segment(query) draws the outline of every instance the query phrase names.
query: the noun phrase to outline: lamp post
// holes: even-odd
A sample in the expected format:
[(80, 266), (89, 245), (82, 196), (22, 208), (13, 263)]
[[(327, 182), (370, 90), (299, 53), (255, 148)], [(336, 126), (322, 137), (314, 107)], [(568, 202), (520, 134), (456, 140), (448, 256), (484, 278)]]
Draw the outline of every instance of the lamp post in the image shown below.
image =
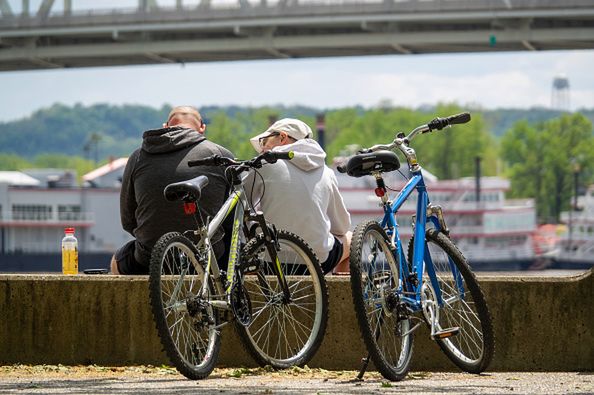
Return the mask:
[(572, 196), (573, 194), (573, 201), (570, 205), (569, 218), (568, 225), (569, 229), (568, 238), (568, 250), (573, 250), (572, 242), (573, 236), (573, 214), (574, 210), (578, 211), (577, 210), (578, 187), (579, 175), (581, 169), (580, 164), (578, 159), (574, 158), (571, 159), (573, 174), (573, 182), (574, 186)]

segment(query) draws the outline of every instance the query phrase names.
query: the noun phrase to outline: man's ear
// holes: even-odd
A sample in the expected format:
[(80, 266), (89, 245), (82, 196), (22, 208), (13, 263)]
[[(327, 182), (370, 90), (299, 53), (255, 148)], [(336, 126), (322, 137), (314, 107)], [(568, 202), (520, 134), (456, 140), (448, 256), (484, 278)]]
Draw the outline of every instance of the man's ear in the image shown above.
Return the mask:
[(168, 124), (167, 123), (163, 123), (162, 126), (163, 128), (167, 128), (168, 126)]
[(204, 133), (206, 129), (206, 124), (203, 122), (202, 122), (198, 130), (198, 131), (200, 134), (204, 134)]

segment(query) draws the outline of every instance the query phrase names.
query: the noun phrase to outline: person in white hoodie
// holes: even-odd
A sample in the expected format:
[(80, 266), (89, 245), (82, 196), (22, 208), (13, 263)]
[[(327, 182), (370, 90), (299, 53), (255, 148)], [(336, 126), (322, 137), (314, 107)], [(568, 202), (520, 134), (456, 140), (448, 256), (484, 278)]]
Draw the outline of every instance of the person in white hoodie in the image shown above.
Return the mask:
[(312, 131), (308, 125), (297, 119), (285, 118), (276, 122), (265, 131), (250, 139), (252, 146), (259, 152), (271, 150), (281, 152), (293, 152), (294, 156), (290, 161), (280, 160), (273, 164), (266, 164), (258, 171), (261, 177), (251, 174), (251, 178), (245, 183), (248, 195), (254, 203), (258, 202), (267, 220), (278, 228), (287, 230), (303, 238), (310, 246), (318, 258), (325, 274), (330, 272), (347, 273), (351, 234), (350, 229), (350, 216), (339, 192), (335, 174), (325, 163), (326, 153), (312, 137)]

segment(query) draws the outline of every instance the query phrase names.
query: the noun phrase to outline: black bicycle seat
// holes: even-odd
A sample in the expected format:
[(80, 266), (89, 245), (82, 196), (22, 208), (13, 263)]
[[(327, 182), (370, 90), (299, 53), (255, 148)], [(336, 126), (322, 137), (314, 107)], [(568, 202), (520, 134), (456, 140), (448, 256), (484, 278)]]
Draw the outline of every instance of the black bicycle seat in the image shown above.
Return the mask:
[(388, 172), (396, 170), (400, 168), (400, 163), (396, 154), (390, 151), (378, 151), (376, 152), (358, 154), (350, 158), (346, 166), (346, 171), (349, 176), (358, 177), (369, 175), (373, 172)]
[(164, 196), (169, 201), (173, 201), (180, 200), (188, 202), (194, 202), (199, 200), (201, 195), (201, 190), (208, 185), (209, 179), (205, 176), (201, 175), (192, 179), (174, 183), (167, 185), (164, 190)]

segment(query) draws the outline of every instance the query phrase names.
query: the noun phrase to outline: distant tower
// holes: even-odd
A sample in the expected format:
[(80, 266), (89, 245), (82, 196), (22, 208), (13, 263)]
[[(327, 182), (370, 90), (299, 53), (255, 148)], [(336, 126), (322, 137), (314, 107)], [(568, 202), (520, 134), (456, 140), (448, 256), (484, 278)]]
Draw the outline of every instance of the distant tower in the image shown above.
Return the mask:
[(570, 111), (570, 87), (568, 78), (564, 75), (559, 75), (554, 78), (553, 83), (551, 101), (551, 108), (566, 111)]

